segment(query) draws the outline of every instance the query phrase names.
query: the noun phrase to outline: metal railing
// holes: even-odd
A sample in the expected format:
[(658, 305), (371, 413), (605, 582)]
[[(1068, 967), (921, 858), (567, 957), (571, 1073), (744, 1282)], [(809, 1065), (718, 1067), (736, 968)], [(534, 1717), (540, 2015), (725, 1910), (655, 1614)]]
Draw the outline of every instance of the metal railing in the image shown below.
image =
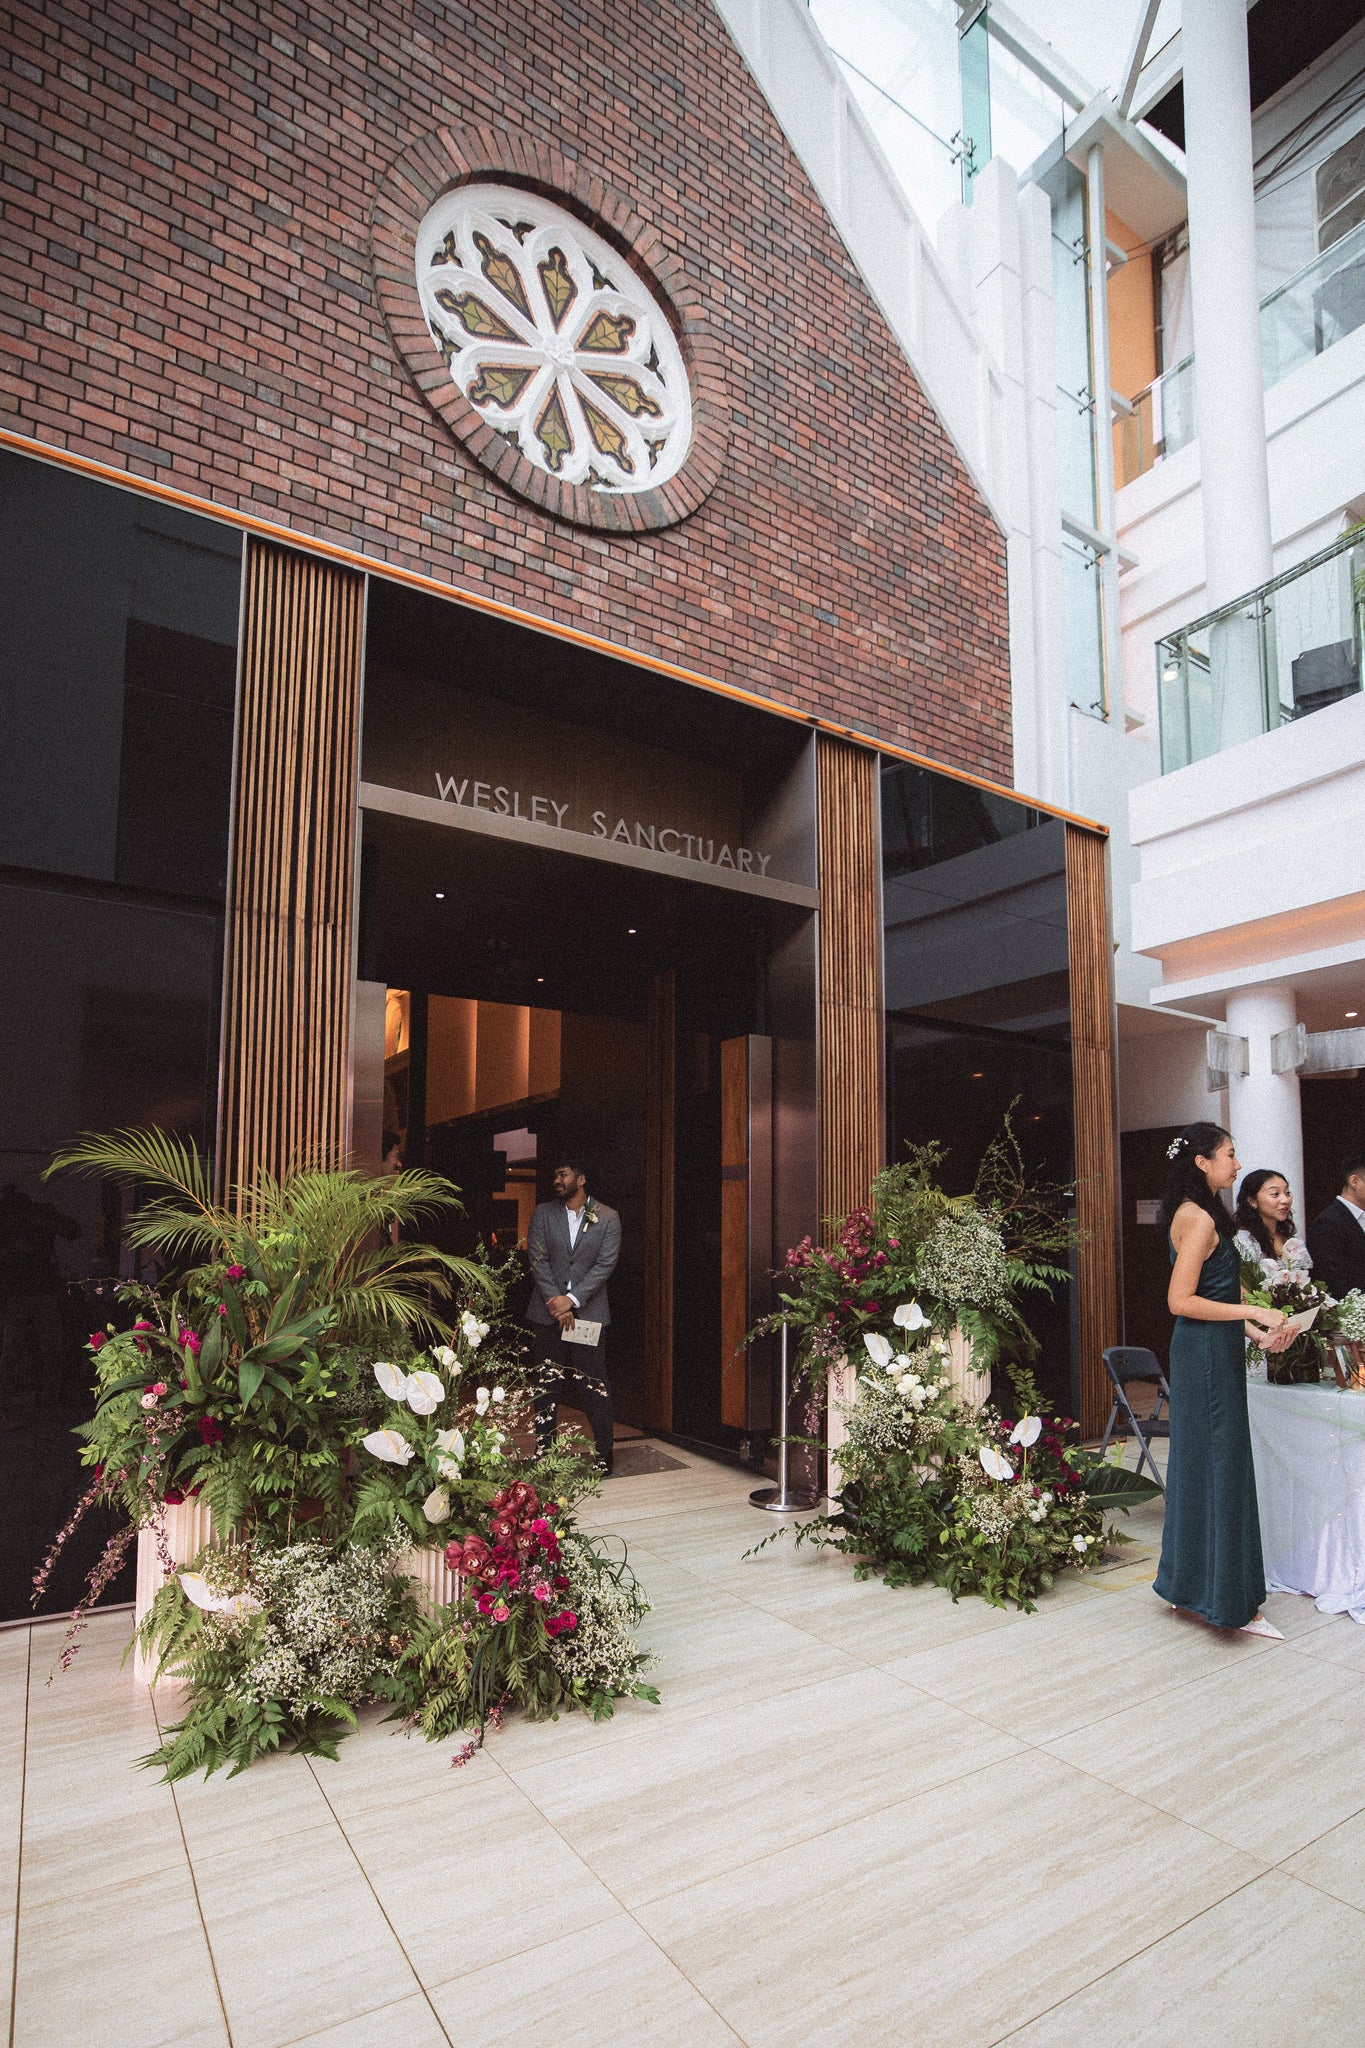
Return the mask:
[(1356, 528), (1317, 555), (1234, 603), (1157, 642), (1162, 773), (1168, 773), (1359, 693), (1365, 671), (1365, 529)]
[[(1267, 389), (1365, 324), (1365, 225), (1363, 221), (1262, 302), (1260, 310), (1263, 386)], [(1193, 356), (1188, 356), (1130, 400), (1132, 411), (1115, 424), (1118, 482), (1126, 484), (1195, 439)]]

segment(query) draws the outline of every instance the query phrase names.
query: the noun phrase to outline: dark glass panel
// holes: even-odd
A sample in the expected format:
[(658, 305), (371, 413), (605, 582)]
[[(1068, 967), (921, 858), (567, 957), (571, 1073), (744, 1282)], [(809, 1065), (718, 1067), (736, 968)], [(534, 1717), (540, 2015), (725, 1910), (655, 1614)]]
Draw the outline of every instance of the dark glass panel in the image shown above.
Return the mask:
[[(1042, 1180), (1064, 1183), (1074, 1172), (1068, 944), (1064, 824), (1023, 803), (908, 764), (886, 762), (882, 772), (883, 880), (888, 1061), (888, 1157), (904, 1158), (906, 1146), (936, 1140), (947, 1148), (944, 1183), (953, 1194), (970, 1190), (981, 1155), (1010, 1109), (1029, 1171)], [(1028, 1317), (1042, 1348), (1038, 1377), (1056, 1408), (1074, 1411), (1075, 1384), (1069, 1289), (1055, 1301), (1031, 1300)]]
[[(112, 1298), (119, 1280), (135, 1276), (122, 1231), (130, 1194), (67, 1177), (45, 1184), (41, 1173), (57, 1149), (83, 1130), (153, 1123), (212, 1147), (242, 542), (232, 530), (43, 463), (0, 454), (0, 792), (0, 1194), (0, 1618), (27, 1613), (30, 1577), (84, 1487), (71, 1429), (89, 1412), (88, 1332), (123, 1313)], [(84, 1528), (51, 1580), (44, 1611), (71, 1606), (113, 1523), (103, 1518)], [(111, 1601), (131, 1597), (131, 1565), (106, 1592)]]
[[(222, 896), (231, 748), (230, 724), (240, 592), (241, 537), (229, 528), (27, 458), (0, 453), (0, 610), (7, 626), (0, 646), (0, 863), (103, 881), (122, 880), (176, 894)], [(147, 764), (141, 788), (135, 788), (139, 759)]]

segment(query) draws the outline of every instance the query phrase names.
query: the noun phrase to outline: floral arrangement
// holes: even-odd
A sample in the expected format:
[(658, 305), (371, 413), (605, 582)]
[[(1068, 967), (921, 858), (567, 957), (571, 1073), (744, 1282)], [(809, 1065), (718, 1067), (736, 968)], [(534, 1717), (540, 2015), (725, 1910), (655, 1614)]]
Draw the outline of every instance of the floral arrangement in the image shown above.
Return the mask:
[(797, 1339), (796, 1368), (814, 1389), (822, 1386), (828, 1367), (847, 1357), (861, 1357), (861, 1339), (869, 1332), (897, 1340), (896, 1305), (914, 1302), (922, 1321), (945, 1336), (956, 1330), (970, 1343), (977, 1368), (985, 1372), (1011, 1353), (1032, 1357), (1037, 1347), (1021, 1302), (1029, 1292), (1047, 1293), (1070, 1276), (1065, 1260), (1075, 1241), (1070, 1188), (1031, 1185), (1009, 1119), (983, 1157), (971, 1195), (948, 1196), (935, 1179), (946, 1153), (938, 1144), (910, 1148), (906, 1161), (883, 1171), (872, 1184), (870, 1204), (844, 1219), (831, 1247), (816, 1247), (808, 1237), (787, 1253), (778, 1288), (782, 1307), (759, 1331), (785, 1324)]
[(1352, 1290), (1336, 1304), (1335, 1333), (1341, 1341), (1354, 1344), (1365, 1344), (1365, 1292)]
[[(1300, 1333), (1283, 1352), (1266, 1353), (1248, 1333), (1245, 1350), (1249, 1369), (1264, 1365), (1267, 1378), (1274, 1384), (1317, 1383), (1328, 1366), (1331, 1340), (1340, 1333), (1340, 1307), (1331, 1295), (1312, 1279), (1305, 1248), (1298, 1239), (1288, 1240), (1282, 1260), (1265, 1255), (1249, 1232), (1239, 1231), (1234, 1241), (1239, 1258), (1243, 1301), (1274, 1307), (1291, 1316), (1313, 1308), (1318, 1311), (1313, 1327)], [(1304, 1255), (1302, 1264), (1296, 1262), (1296, 1254)]]
[(452, 1609), (418, 1628), (395, 1670), (395, 1696), (416, 1725), (432, 1740), (471, 1726), (476, 1732), (455, 1759), (464, 1763), (512, 1705), (539, 1719), (565, 1706), (584, 1708), (595, 1720), (608, 1717), (621, 1696), (658, 1701), (657, 1691), (641, 1676), (651, 1659), (637, 1648), (631, 1631), (649, 1608), (628, 1565), (576, 1529), (564, 1500), (544, 1497), (529, 1480), (517, 1480), (492, 1497), (486, 1529), (449, 1543), (446, 1563), (461, 1576), (462, 1594)]
[[(971, 1197), (948, 1197), (936, 1183), (942, 1148), (921, 1147), (873, 1182), (871, 1205), (846, 1218), (829, 1250), (805, 1242), (789, 1254), (780, 1289), (783, 1308), (765, 1327), (785, 1322), (798, 1335), (798, 1361), (813, 1403), (832, 1364), (853, 1370), (852, 1391), (835, 1401), (847, 1431), (837, 1453), (841, 1478), (834, 1516), (796, 1526), (795, 1542), (840, 1549), (854, 1558), (859, 1577), (877, 1571), (893, 1586), (935, 1581), (951, 1591), (1028, 1608), (1062, 1569), (1086, 1569), (1107, 1540), (1126, 1540), (1105, 1519), (1159, 1492), (1155, 1484), (1082, 1450), (1074, 1421), (1045, 1418), (1037, 1386), (1022, 1361), (1035, 1351), (1023, 1298), (1068, 1277), (1062, 1258), (1074, 1242), (1067, 1189), (1030, 1187), (1009, 1120), (982, 1160)], [(953, 1362), (954, 1345), (971, 1350), (974, 1367), (1005, 1365), (1018, 1405), (1013, 1416), (973, 1401)]]
[(162, 1672), (186, 1684), (186, 1712), (141, 1764), (161, 1769), (167, 1781), (227, 1765), (231, 1776), (286, 1743), (297, 1753), (335, 1757), (337, 1742), (355, 1724), (357, 1707), (383, 1692), (385, 1673), (410, 1636), (417, 1616), (411, 1583), (401, 1574), (399, 1547), (340, 1546), (305, 1539), (279, 1549), (209, 1548), (160, 1590), (144, 1626), (144, 1640), (157, 1651)]
[(954, 1595), (977, 1594), (996, 1606), (1010, 1601), (1027, 1610), (1063, 1569), (1083, 1569), (1097, 1561), (1105, 1542), (1125, 1540), (1106, 1518), (1157, 1493), (1155, 1484), (1082, 1450), (1074, 1422), (1044, 1420), (1036, 1386), (1023, 1368), (1012, 1368), (1019, 1418), (956, 1401), (946, 1374), (946, 1344), (932, 1337), (882, 1363), (867, 1340), (870, 1363), (858, 1372), (855, 1396), (842, 1404), (848, 1433), (838, 1452), (842, 1479), (835, 1515), (798, 1526), (795, 1541), (838, 1549), (853, 1557), (859, 1578), (878, 1572), (890, 1586), (939, 1583)]
[[(597, 1665), (567, 1653), (559, 1640), (587, 1620), (587, 1641), (597, 1627), (598, 1552), (572, 1529), (572, 1504), (597, 1488), (590, 1445), (569, 1443), (530, 1459), (532, 1378), (505, 1303), (517, 1261), (460, 1260), (390, 1232), (459, 1202), (450, 1184), (426, 1172), (380, 1177), (312, 1170), (238, 1191), (233, 1207), (214, 1205), (200, 1161), (155, 1131), (86, 1139), (57, 1163), (134, 1177), (158, 1190), (133, 1220), (130, 1236), (167, 1261), (162, 1285), (123, 1289), (124, 1322), (90, 1336), (97, 1411), (79, 1431), (92, 1482), (34, 1580), (40, 1592), (62, 1544), (96, 1500), (122, 1508), (127, 1517), (92, 1574), (61, 1657), (68, 1663), (86, 1616), (141, 1528), (153, 1537), (166, 1581), (142, 1627), (143, 1650), (188, 1688), (188, 1714), (149, 1760), (173, 1777), (229, 1763), (235, 1771), (286, 1740), (308, 1753), (331, 1754), (363, 1699), (390, 1699), (433, 1734), (458, 1725), (444, 1709), (424, 1712), (419, 1648), (448, 1633), (468, 1647), (477, 1675), (460, 1700), (478, 1733), (510, 1704), (584, 1706), (599, 1716), (625, 1691), (652, 1698), (634, 1642), (605, 1647)], [(534, 1499), (538, 1556), (556, 1571), (532, 1573), (530, 1551), (498, 1562), (523, 1576), (494, 1590), (461, 1562), (461, 1591), (452, 1608), (422, 1619), (409, 1575), (414, 1546), (464, 1559), (466, 1543), (523, 1543), (519, 1512)], [(196, 1495), (210, 1510), (215, 1542), (186, 1570), (172, 1558), (167, 1514)], [(624, 1565), (614, 1581), (633, 1622), (648, 1610)]]

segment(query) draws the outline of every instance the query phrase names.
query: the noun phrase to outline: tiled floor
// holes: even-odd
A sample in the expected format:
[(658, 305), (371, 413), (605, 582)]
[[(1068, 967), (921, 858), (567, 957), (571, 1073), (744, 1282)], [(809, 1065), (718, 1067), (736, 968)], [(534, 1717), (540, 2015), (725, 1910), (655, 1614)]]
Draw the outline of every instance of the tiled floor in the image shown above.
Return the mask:
[(510, 1724), (468, 1768), (371, 1717), (333, 1765), (282, 1758), (239, 1778), (165, 1788), (130, 1766), (156, 1739), (152, 1697), (118, 1667), (128, 1618), (101, 1618), (71, 1673), (47, 1683), (60, 1628), (0, 1633), (0, 1821), (4, 1969), (15, 1955), (12, 2040), (19, 2047), (431, 2048), (554, 2043), (556, 2048), (701, 2048), (738, 2041), (760, 2048), (1092, 2047), (1111, 2038), (1146, 2048), (1332, 2048), (1365, 2039), (1365, 1630), (1286, 1597), (1268, 1603), (1285, 1643), (1224, 1636), (1170, 1615), (1150, 1592), (1159, 1509), (1132, 1517), (1143, 1547), (1091, 1580), (1069, 1580), (1031, 1617), (857, 1581), (842, 1560), (777, 1550), (742, 1557), (770, 1525), (747, 1505), (747, 1477), (689, 1458), (679, 1469), (611, 1481), (597, 1518), (623, 1534), (656, 1607), (646, 1624), (665, 1705), (630, 1705), (611, 1723)]

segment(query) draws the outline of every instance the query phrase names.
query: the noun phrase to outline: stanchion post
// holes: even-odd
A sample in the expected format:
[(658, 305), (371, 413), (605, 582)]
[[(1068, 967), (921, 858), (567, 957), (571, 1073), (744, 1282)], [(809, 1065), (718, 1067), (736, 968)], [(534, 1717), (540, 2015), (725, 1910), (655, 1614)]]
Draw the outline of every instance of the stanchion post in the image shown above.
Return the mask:
[(789, 1357), (789, 1333), (787, 1323), (782, 1323), (780, 1345), (778, 1475), (778, 1486), (756, 1489), (750, 1493), (751, 1504), (763, 1510), (782, 1513), (813, 1509), (817, 1504), (818, 1496), (814, 1490), (805, 1488), (792, 1489), (789, 1482), (789, 1444), (788, 1440), (790, 1392)]

